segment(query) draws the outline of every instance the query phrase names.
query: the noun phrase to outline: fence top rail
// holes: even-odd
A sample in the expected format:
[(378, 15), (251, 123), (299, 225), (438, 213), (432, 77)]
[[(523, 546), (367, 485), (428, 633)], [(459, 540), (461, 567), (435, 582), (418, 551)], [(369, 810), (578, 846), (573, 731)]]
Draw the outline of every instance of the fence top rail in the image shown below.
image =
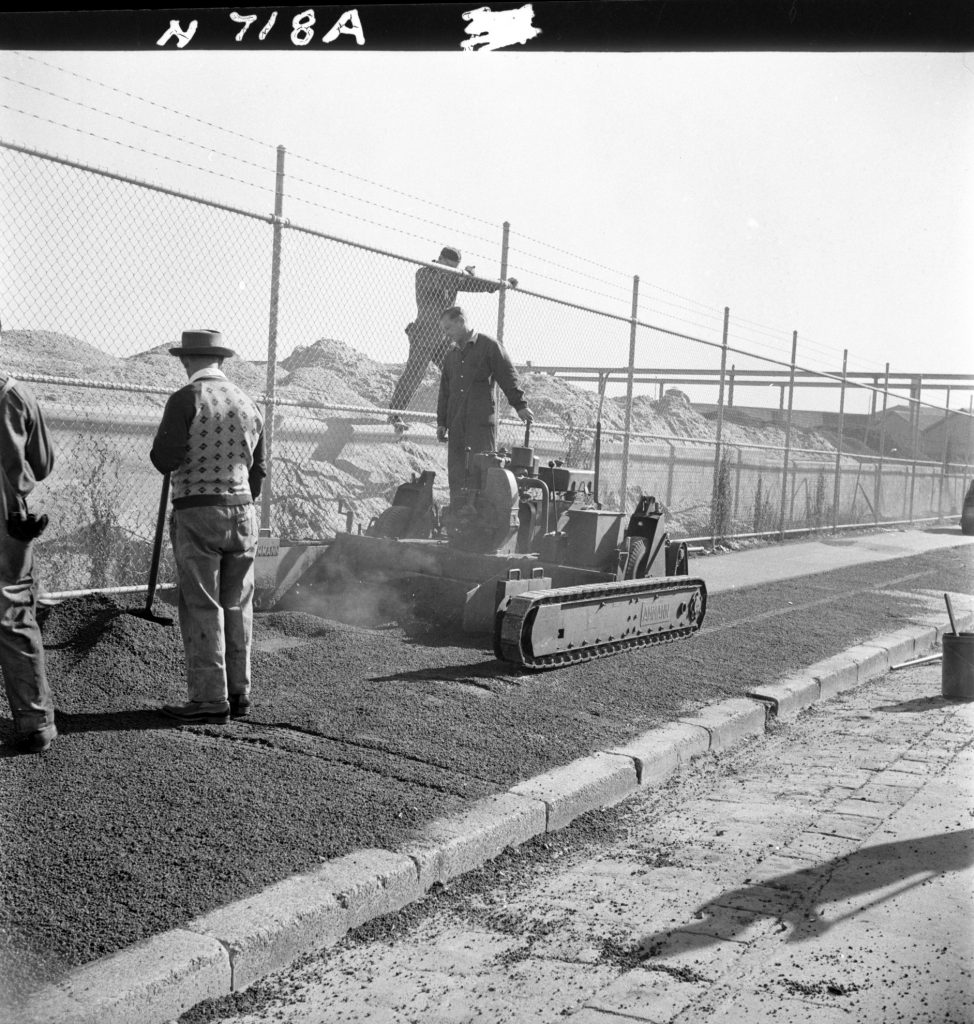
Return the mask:
[[(281, 226), (288, 230), (334, 242), (376, 254), (388, 257), (420, 267), (425, 266), (431, 266), (440, 272), (462, 277), (468, 276), (464, 270), (451, 268), (441, 264), (421, 260), (388, 250), (362, 243), (315, 229), (284, 219)], [(502, 285), (507, 283), (497, 279), (477, 274), (477, 279), (490, 281)]]
[[(520, 368), (528, 369), (533, 372), (606, 374), (624, 376), (628, 374), (628, 367), (605, 367), (539, 364), (519, 364)], [(890, 388), (898, 381), (909, 382), (922, 377), (924, 387), (933, 387), (937, 381), (962, 381), (974, 384), (974, 374), (955, 374), (933, 373), (926, 374), (890, 372)], [(671, 375), (710, 377), (717, 383), (720, 377), (719, 369), (655, 367), (643, 367), (635, 366), (633, 372), (637, 374)], [(776, 386), (785, 386), (791, 374), (789, 370), (733, 368), (727, 371), (727, 377), (733, 374), (736, 383), (741, 377), (758, 378), (762, 385), (768, 377), (782, 378)], [(884, 372), (849, 371), (846, 378), (875, 379), (884, 377)], [(796, 379), (818, 377), (816, 371), (796, 371)]]
[(209, 199), (97, 167), (0, 139), (0, 148), (22, 153), (40, 159), (66, 166), (89, 173), (206, 206), (267, 223), (273, 223), (274, 217), (269, 214), (260, 214), (214, 200)]

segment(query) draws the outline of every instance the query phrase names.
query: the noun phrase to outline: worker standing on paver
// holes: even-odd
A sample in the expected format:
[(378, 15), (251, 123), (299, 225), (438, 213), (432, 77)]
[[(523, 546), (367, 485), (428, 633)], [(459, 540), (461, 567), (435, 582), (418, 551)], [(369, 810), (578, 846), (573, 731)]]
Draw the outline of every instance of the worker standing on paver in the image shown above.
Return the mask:
[(178, 577), (178, 611), (186, 658), (188, 704), (163, 706), (163, 713), (184, 723), (222, 723), (249, 713), (251, 678), (250, 672), (255, 560), (259, 527), (254, 500), (259, 495), (265, 472), (262, 415), (253, 400), (222, 373), (223, 360), (234, 355), (216, 330), (183, 331), (181, 345), (170, 349), (184, 366), (190, 382), (169, 397), (149, 457), (159, 472), (172, 474), (172, 508), (170, 531)]
[(0, 665), (16, 732), (15, 746), (29, 753), (46, 751), (56, 737), (53, 700), (46, 675), (44, 650), (36, 618), (37, 584), (34, 573), (33, 542), (46, 528), (48, 517), (29, 513), (25, 502), (36, 482), (45, 479), (53, 469), (54, 453), (41, 410), (31, 391), (11, 376), (0, 373), (0, 533)]
[[(459, 292), (494, 293), (500, 289), (502, 283), (476, 277), (472, 266), (465, 267), (463, 274), (454, 272), (461, 262), (461, 251), (452, 247), (444, 247), (435, 263), (451, 269), (442, 271), (428, 265), (419, 268), (415, 274), (416, 318), (405, 328), (409, 343), (408, 359), (394, 390), (390, 405), (393, 412), (390, 421), (400, 433), (408, 428), (397, 411), (407, 407), (421, 381), (430, 362), (442, 369), (444, 358), (451, 344), (450, 339), (445, 339), (440, 328), (440, 316), (443, 310), (454, 305)], [(511, 277), (506, 283), (512, 287), (517, 287), (517, 280)]]
[(493, 451), (496, 447), (496, 414), (492, 387), (496, 381), (521, 420), (530, 425), (534, 416), (525, 400), (516, 371), (503, 345), (490, 336), (474, 331), (468, 324), (467, 316), (462, 307), (452, 306), (442, 312), (440, 327), (451, 345), (444, 358), (437, 406), (437, 439), (448, 443), (448, 475), (452, 510), (459, 508), (466, 483), (468, 449), (473, 453)]

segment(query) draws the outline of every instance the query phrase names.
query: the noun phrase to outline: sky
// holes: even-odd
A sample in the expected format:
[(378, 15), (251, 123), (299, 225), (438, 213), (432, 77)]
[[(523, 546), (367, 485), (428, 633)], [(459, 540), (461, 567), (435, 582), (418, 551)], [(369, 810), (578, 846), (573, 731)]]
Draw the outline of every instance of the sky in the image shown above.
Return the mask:
[[(285, 146), (286, 215), (292, 222), (419, 260), (432, 260), (442, 244), (456, 244), (481, 275), (499, 276), (501, 224), (510, 221), (510, 271), (525, 289), (628, 318), (635, 275), (639, 275), (639, 320), (719, 343), (725, 305), (730, 309), (730, 345), (787, 362), (796, 330), (800, 365), (836, 372), (848, 348), (851, 370), (974, 373), (974, 55), (961, 53), (569, 53), (202, 52), (0, 52), (0, 138), (265, 214), (272, 211), (276, 146)], [(381, 358), (393, 359), (410, 313), (412, 269), (386, 259), (333, 266), (316, 238), (306, 238), (294, 250), (305, 262), (289, 287), (290, 299), (344, 312), (336, 329)], [(593, 316), (513, 296), (505, 342), (536, 363), (625, 364), (629, 325), (608, 320), (593, 334)], [(266, 247), (248, 232), (222, 237), (207, 258), (241, 265), (239, 289), (253, 304), (249, 330), (266, 332), (266, 259), (245, 268), (246, 252)], [(638, 364), (716, 366), (715, 350), (640, 328)], [(138, 214), (137, 249), (163, 262), (198, 243), (172, 228), (167, 207)], [(34, 180), (20, 169), (6, 198), (34, 204), (53, 240), (61, 214), (48, 208)], [(72, 273), (94, 273), (79, 250)], [(477, 297), (470, 304), (488, 318), (493, 308)], [(294, 327), (290, 344), (311, 337)]]

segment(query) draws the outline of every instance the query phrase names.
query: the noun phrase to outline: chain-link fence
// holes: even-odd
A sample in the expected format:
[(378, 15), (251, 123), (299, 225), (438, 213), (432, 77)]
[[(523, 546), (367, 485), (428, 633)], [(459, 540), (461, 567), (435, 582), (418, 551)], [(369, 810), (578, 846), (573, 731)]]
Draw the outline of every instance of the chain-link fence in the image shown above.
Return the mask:
[[(388, 504), (399, 483), (428, 468), (437, 471), (437, 498), (446, 501), (446, 451), (434, 436), (441, 342), (415, 327), (427, 311), (460, 301), (477, 328), (504, 340), (536, 418), (530, 440), (539, 458), (594, 469), (596, 422), (600, 422), (599, 498), (606, 508), (631, 510), (641, 494), (652, 494), (668, 509), (671, 534), (703, 540), (934, 519), (958, 515), (971, 472), (971, 414), (922, 400), (944, 381), (890, 379), (889, 368), (868, 380), (802, 368), (793, 347), (791, 361), (763, 357), (728, 342), (727, 323), (689, 335), (639, 319), (638, 279), (634, 279), (630, 316), (542, 293), (522, 279), (517, 289), (500, 280), (508, 261), (506, 225), (496, 281), (425, 262), (287, 222), (284, 179), (279, 165), (276, 214), (248, 212), (3, 142), (0, 146), (7, 232), (2, 268), (6, 284), (0, 367), (33, 385), (53, 433), (57, 467), (33, 499), (52, 519), (38, 550), (49, 590), (139, 585), (145, 582), (161, 481), (146, 457), (166, 399), (185, 379), (180, 365), (167, 351), (185, 328), (219, 328), (238, 355), (225, 369), (266, 411), (269, 469), (261, 520), (286, 540), (325, 539), (355, 523), (364, 526)], [(498, 446), (523, 444), (524, 428), (500, 397)], [(392, 403), (409, 427), (403, 435), (390, 423)], [(411, 386), (401, 383), (412, 344)], [(947, 383), (955, 392), (973, 387), (967, 378)], [(822, 397), (793, 410), (796, 395)], [(746, 394), (758, 388), (762, 400), (748, 406)], [(768, 388), (780, 399), (777, 410), (767, 405)]]

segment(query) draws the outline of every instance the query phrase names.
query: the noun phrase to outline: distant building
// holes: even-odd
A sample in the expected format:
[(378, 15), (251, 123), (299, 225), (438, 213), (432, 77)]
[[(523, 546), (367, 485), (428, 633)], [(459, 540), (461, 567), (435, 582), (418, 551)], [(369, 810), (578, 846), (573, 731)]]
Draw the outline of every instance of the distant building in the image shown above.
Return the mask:
[(878, 449), (880, 434), (885, 438), (885, 454), (906, 458), (914, 456), (914, 432), (916, 428), (914, 416), (919, 416), (919, 448), (916, 453), (920, 458), (931, 457), (939, 458), (942, 453), (942, 435), (940, 449), (932, 457), (925, 447), (925, 431), (943, 421), (944, 413), (926, 406), (913, 407), (907, 404), (888, 407), (885, 411), (880, 411), (871, 417), (870, 434), (875, 440), (875, 445)]
[(946, 414), (931, 410), (927, 411), (936, 413), (936, 420), (923, 430), (921, 446), (925, 457), (938, 460), (944, 458), (944, 447), (946, 435), (946, 463), (966, 463), (974, 457), (974, 416), (964, 412), (952, 411)]

